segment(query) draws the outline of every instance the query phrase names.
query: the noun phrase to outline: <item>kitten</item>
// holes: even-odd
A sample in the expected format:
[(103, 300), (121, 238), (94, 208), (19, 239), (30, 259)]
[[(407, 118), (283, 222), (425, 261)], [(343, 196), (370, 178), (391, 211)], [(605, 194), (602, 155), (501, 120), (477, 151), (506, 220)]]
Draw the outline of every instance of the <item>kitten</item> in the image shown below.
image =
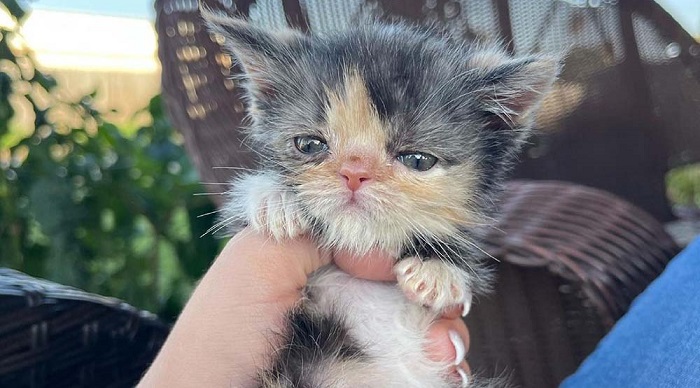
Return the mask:
[(272, 368), (259, 374), (261, 387), (447, 387), (463, 385), (445, 372), (450, 362), (436, 363), (426, 359), (423, 350), (428, 325), (447, 308), (462, 305), (467, 314), (473, 294), (488, 290), (490, 279), (479, 246), (479, 236), (489, 222), (497, 189), (532, 124), (533, 112), (554, 81), (559, 68), (558, 60), (542, 56), (511, 58), (498, 48), (463, 43), (430, 29), (374, 22), (329, 35), (304, 35), (293, 30), (268, 31), (232, 17), (204, 12), (211, 31), (225, 37), (225, 46), (243, 68), (250, 118), (250, 145), (260, 156), (260, 171), (235, 179), (223, 221), (240, 226), (248, 225), (281, 240), (309, 233), (322, 248), (364, 254), (376, 248), (394, 255), (398, 286), (354, 279), (332, 266), (312, 274), (302, 304), (290, 313), (286, 344), (278, 353)]

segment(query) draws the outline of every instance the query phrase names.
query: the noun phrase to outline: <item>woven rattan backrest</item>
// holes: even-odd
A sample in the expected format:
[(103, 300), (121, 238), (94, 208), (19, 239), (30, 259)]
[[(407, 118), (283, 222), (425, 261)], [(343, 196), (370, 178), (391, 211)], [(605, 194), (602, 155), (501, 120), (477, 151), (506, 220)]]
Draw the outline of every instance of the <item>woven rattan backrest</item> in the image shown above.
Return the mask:
[[(700, 46), (653, 0), (595, 1), (565, 0), (356, 0), (257, 1), (201, 0), (207, 6), (250, 17), (253, 22), (273, 27), (288, 24), (321, 32), (344, 27), (360, 14), (369, 13), (421, 21), (439, 20), (472, 38), (487, 40), (503, 39), (517, 55), (542, 51), (566, 54), (565, 69), (554, 91), (546, 100), (539, 117), (538, 132), (516, 172), (518, 178), (567, 180), (612, 191), (663, 220), (670, 218), (664, 190), (664, 173), (669, 166), (700, 160), (700, 143), (696, 123), (700, 121)], [(201, 24), (196, 0), (157, 0), (156, 5), (164, 95), (173, 123), (185, 135), (188, 149), (206, 182), (223, 182), (229, 179), (234, 170), (214, 168), (249, 165), (254, 154), (243, 145), (240, 128), (244, 110), (237, 87), (230, 77), (236, 70)]]

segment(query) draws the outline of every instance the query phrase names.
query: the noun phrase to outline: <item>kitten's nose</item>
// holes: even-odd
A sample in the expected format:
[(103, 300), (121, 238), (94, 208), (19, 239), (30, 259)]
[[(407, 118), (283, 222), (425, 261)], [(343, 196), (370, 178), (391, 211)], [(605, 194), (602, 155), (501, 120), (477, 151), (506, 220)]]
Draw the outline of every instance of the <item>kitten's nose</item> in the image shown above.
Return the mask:
[(344, 163), (340, 169), (339, 174), (343, 177), (346, 182), (347, 187), (352, 191), (356, 191), (361, 188), (362, 184), (370, 180), (371, 178), (371, 173), (367, 167), (359, 163)]

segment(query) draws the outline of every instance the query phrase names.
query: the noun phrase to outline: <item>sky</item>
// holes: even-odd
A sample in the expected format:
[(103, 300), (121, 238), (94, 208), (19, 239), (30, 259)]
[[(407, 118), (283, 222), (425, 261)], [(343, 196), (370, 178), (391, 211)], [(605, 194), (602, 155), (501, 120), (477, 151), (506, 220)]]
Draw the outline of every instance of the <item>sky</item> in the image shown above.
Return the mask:
[[(145, 19), (153, 19), (154, 15), (153, 6), (153, 0), (29, 0), (33, 8), (40, 9), (82, 12), (93, 13), (114, 16), (118, 16)], [(657, 2), (676, 18), (679, 22), (687, 30), (697, 38), (700, 38), (700, 0), (657, 0)]]
[(668, 12), (689, 32), (697, 39), (700, 39), (700, 0), (655, 0)]
[(39, 9), (77, 12), (86, 13), (92, 13), (105, 15), (146, 19), (154, 19), (153, 0), (28, 0), (32, 8)]

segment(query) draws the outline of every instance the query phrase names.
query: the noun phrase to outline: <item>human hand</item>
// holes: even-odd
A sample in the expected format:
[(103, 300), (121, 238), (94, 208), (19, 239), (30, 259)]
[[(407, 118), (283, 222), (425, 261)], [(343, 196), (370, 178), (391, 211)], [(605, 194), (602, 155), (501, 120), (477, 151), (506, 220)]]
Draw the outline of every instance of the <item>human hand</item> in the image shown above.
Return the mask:
[[(331, 261), (331, 254), (318, 250), (311, 240), (303, 238), (288, 241), (276, 242), (261, 234), (246, 229), (231, 239), (196, 288), (155, 361), (140, 383), (140, 387), (185, 387), (200, 386), (223, 387), (244, 387), (253, 385), (256, 372), (265, 368), (277, 344), (269, 333), (280, 332), (285, 326), (286, 313), (301, 299), (301, 292), (312, 272)], [(470, 369), (464, 359), (469, 343), (468, 331), (460, 316), (461, 309), (457, 306), (433, 324), (428, 333), (430, 346), (426, 349), (428, 357), (436, 361), (449, 360), (460, 360), (458, 368), (468, 373)], [(340, 268), (354, 276), (377, 281), (394, 281), (391, 258), (376, 252), (360, 259), (338, 252), (333, 259)], [(459, 378), (458, 370), (455, 366), (452, 372)]]

